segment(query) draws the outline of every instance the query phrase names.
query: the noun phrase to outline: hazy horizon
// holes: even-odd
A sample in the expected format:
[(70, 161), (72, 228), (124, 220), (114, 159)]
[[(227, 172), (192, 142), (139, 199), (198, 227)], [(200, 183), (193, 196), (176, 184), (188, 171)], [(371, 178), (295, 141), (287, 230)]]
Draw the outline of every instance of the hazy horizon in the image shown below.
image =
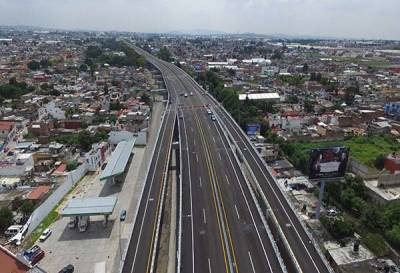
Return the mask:
[(392, 0), (256, 0), (205, 0), (201, 1), (175, 0), (88, 0), (84, 1), (72, 0), (0, 0), (0, 25), (22, 25), (52, 28), (82, 30), (149, 32), (160, 33), (178, 31), (207, 30), (230, 33), (245, 33), (272, 34), (281, 33), (286, 35), (376, 39), (387, 39), (400, 40), (400, 29), (398, 25), (398, 13), (400, 9), (400, 1)]

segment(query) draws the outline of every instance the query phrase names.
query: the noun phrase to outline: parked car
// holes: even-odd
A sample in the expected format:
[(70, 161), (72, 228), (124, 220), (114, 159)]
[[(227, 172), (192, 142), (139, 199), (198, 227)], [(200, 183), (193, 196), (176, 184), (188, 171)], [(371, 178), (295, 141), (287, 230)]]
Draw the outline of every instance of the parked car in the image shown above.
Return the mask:
[(186, 93), (185, 92), (184, 97), (188, 97), (188, 94)]
[(122, 210), (120, 214), (120, 220), (121, 222), (125, 221), (126, 217), (126, 210)]
[(43, 242), (51, 235), (52, 231), (51, 230), (47, 228), (47, 229), (44, 230), (42, 234), (39, 238), (40, 243), (41, 242)]
[(190, 96), (193, 96), (193, 92), (190, 92)]
[(42, 250), (40, 250), (34, 254), (31, 259), (31, 264), (34, 265), (38, 263), (45, 255), (45, 252)]
[(3, 233), (7, 236), (14, 236), (21, 231), (23, 226), (21, 225), (13, 225), (9, 227), (8, 227), (6, 231)]
[(31, 261), (33, 256), (38, 252), (42, 250), (41, 249), (38, 245), (34, 245), (34, 246), (28, 249), (23, 252), (23, 256), (29, 261)]
[(333, 207), (328, 209), (327, 210), (327, 216), (334, 217), (335, 217), (339, 214), (339, 210), (337, 208)]
[(72, 229), (75, 228), (78, 222), (78, 217), (74, 216), (75, 217), (70, 217), (69, 224), (68, 222), (68, 227)]
[(57, 273), (73, 273), (74, 271), (74, 266), (71, 264), (69, 264), (66, 266), (60, 271)]
[(85, 232), (90, 222), (89, 216), (80, 216), (79, 218), (78, 229), (79, 227), (79, 232)]

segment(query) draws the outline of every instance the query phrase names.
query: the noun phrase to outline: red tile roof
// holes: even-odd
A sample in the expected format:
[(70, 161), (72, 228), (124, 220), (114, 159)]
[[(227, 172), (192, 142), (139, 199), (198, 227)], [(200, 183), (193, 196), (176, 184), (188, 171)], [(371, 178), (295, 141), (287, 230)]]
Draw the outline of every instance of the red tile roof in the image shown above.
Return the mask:
[(14, 125), (14, 122), (12, 121), (0, 121), (0, 130), (5, 131), (5, 130), (10, 131), (12, 126)]
[(17, 259), (15, 255), (2, 246), (0, 244), (0, 263), (1, 267), (0, 271), (2, 272), (9, 273), (26, 273), (31, 268), (25, 264)]
[(32, 200), (37, 200), (41, 199), (44, 195), (48, 193), (50, 189), (50, 186), (42, 185), (37, 187), (33, 190), (27, 195), (27, 199)]
[(66, 164), (62, 163), (64, 164), (62, 164), (56, 168), (57, 169), (53, 172), (58, 173), (64, 173), (66, 169)]

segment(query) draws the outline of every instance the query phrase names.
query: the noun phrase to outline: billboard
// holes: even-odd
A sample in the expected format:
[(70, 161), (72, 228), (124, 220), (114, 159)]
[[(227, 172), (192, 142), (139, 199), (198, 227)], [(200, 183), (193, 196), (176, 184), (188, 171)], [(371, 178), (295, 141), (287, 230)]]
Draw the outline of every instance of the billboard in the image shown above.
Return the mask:
[(320, 148), (312, 149), (311, 151), (309, 163), (309, 179), (317, 179), (330, 178), (343, 177), (345, 174), (347, 164), (349, 155), (349, 149), (345, 147), (332, 147), (328, 148)]
[(247, 124), (247, 129), (246, 131), (248, 136), (256, 136), (260, 135), (260, 133), (261, 125), (259, 124)]

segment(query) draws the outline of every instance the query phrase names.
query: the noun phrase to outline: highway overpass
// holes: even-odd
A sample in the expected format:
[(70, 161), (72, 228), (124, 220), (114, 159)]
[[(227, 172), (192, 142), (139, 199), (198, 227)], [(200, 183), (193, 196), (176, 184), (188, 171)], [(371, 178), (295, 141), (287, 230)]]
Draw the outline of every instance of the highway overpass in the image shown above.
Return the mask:
[[(243, 174), (237, 154), (233, 153), (232, 145), (227, 135), (233, 140), (241, 156), (245, 161), (254, 179), (259, 185), (258, 189), (271, 210), (269, 210), (279, 227), (281, 236), (285, 242), (298, 272), (306, 272), (329, 273), (330, 269), (287, 199), (252, 145), (236, 123), (217, 101), (211, 97), (185, 72), (172, 64), (160, 60), (139, 48), (134, 47), (137, 52), (144, 55), (146, 59), (161, 71), (168, 91), (170, 104), (165, 114), (136, 219), (132, 236), (125, 257), (122, 272), (154, 272), (157, 244), (159, 218), (162, 211), (162, 203), (174, 125), (177, 121), (180, 139), (181, 167), (181, 213), (178, 249), (178, 272), (228, 272), (245, 272), (286, 272), (275, 243), (262, 215), (253, 191)], [(207, 104), (217, 117), (214, 122), (207, 113)], [(182, 93), (193, 94), (186, 97)]]

